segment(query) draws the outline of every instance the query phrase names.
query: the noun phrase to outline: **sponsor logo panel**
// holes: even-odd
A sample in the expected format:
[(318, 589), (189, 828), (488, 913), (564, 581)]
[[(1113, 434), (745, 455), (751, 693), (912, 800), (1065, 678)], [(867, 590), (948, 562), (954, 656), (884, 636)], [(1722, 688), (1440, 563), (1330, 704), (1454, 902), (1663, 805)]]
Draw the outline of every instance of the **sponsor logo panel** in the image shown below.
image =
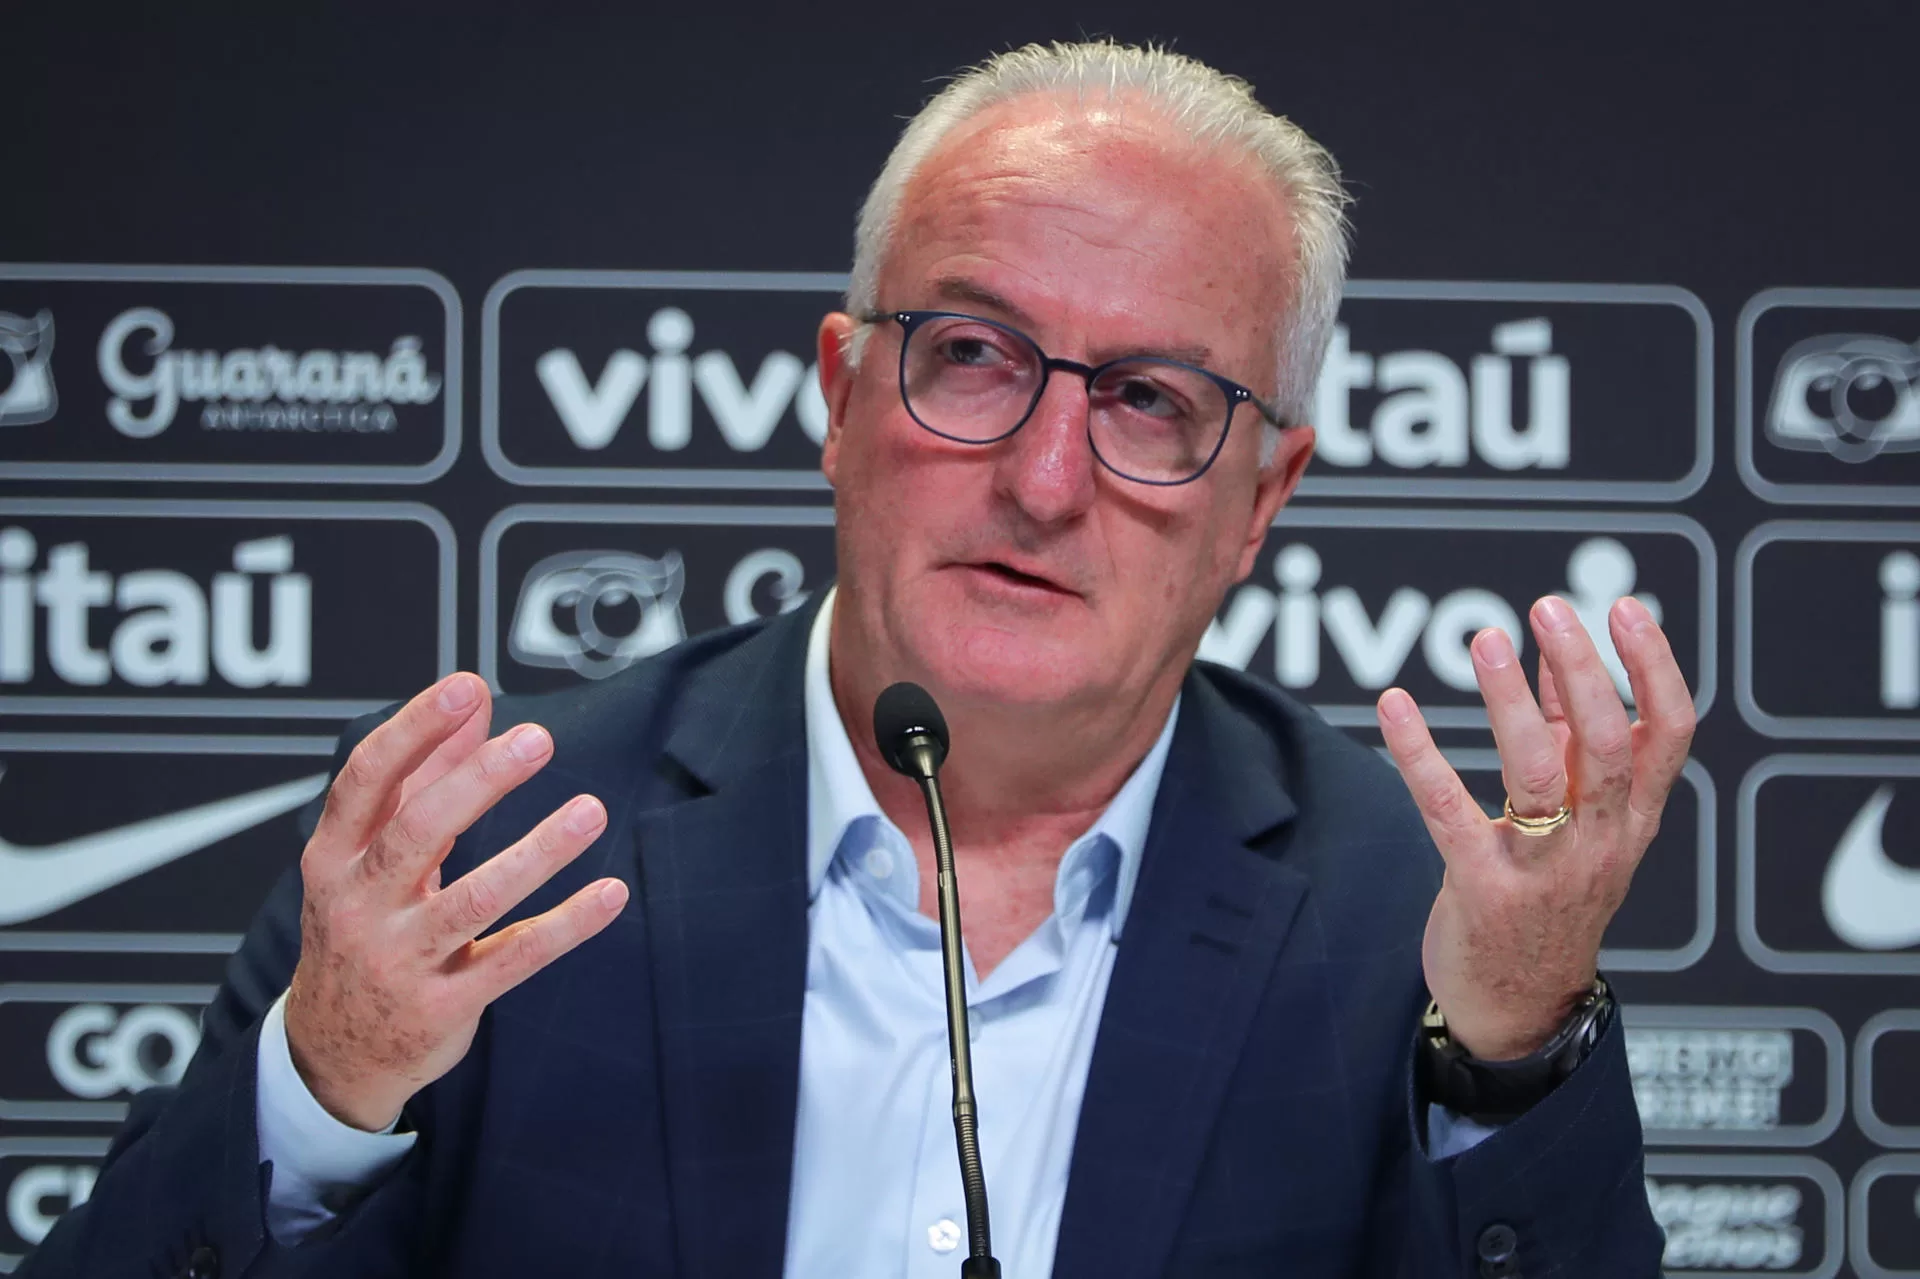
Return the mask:
[(1736, 858), (1737, 925), (1743, 951), (1760, 967), (1780, 973), (1920, 974), (1920, 797), (1920, 757), (1788, 755), (1761, 760), (1743, 779), (1737, 803)]
[(197, 735), (0, 733), (0, 950), (230, 952), (278, 877), (297, 864), (302, 844), (292, 815), (321, 792), (333, 750), (333, 739)]
[(395, 503), (170, 502), (13, 499), (0, 502), (0, 710), (44, 714), (347, 717), (409, 695), (452, 668), (454, 654), (454, 566), (452, 530), (432, 508)]
[(798, 608), (833, 576), (833, 512), (828, 508), (528, 506), (511, 507), (496, 517), (483, 535), (480, 596), (480, 674), (505, 692), (540, 691), (611, 675), (694, 634)]
[(400, 269), (119, 267), (0, 264), (0, 457), (17, 478), (420, 483), (445, 473), (457, 453), (460, 432), (461, 342), (460, 303), (449, 282), (432, 272)]
[(125, 1118), (128, 1097), (152, 1087), (177, 1084), (200, 1041), (199, 1012), (214, 996), (214, 987), (144, 984), (25, 983), (0, 985), (0, 1043), (44, 1046), (43, 1051), (0, 1058), (0, 1119), (40, 1121), (117, 1121)]
[(1843, 1263), (1845, 1246), (1843, 1192), (1839, 1179), (1827, 1164), (1809, 1157), (1770, 1155), (1683, 1155), (1655, 1153), (1646, 1158), (1646, 1189), (1654, 1218), (1667, 1237), (1662, 1269), (1667, 1279), (1704, 1279), (1708, 1275), (1758, 1273), (1831, 1279)]
[(1876, 1015), (1865, 1023), (1856, 1042), (1854, 1062), (1854, 1110), (1856, 1123), (1870, 1139), (1885, 1146), (1920, 1147), (1920, 1048), (1920, 1009), (1891, 1009)]
[(1646, 286), (1519, 285), (1465, 282), (1354, 281), (1348, 288), (1317, 389), (1313, 420), (1318, 436), (1316, 460), (1301, 490), (1304, 496), (1549, 499), (1678, 500), (1697, 490), (1711, 467), (1711, 321), (1699, 300), (1681, 288)]
[(1761, 497), (1787, 503), (1872, 504), (1920, 500), (1920, 291), (1793, 288), (1763, 291), (1744, 306), (1736, 334), (1736, 460), (1745, 483)]
[(1715, 683), (1715, 565), (1713, 545), (1699, 525), (1677, 516), (1540, 512), (1344, 510), (1306, 507), (1282, 511), (1247, 582), (1231, 589), (1199, 655), (1268, 678), (1309, 701), (1336, 725), (1374, 726), (1374, 700), (1387, 686), (1402, 685), (1418, 699), (1429, 722), (1438, 727), (1485, 727), (1486, 719), (1467, 644), (1479, 629), (1505, 628), (1530, 666), (1537, 655), (1525, 617), (1535, 598), (1557, 592), (1572, 602), (1629, 705), (1632, 691), (1605, 624), (1606, 610), (1621, 595), (1634, 594), (1647, 604), (1664, 627), (1702, 715), (1712, 703)]
[(1621, 1009), (1635, 1097), (1648, 1145), (1804, 1147), (1822, 1142), (1838, 1128), (1844, 1104), (1845, 1048), (1838, 1026), (1825, 1013), (1809, 1008), (1757, 1008), (1629, 1005)]
[[(1716, 928), (1715, 791), (1709, 775), (1699, 761), (1689, 760), (1668, 802), (1659, 831), (1635, 874), (1633, 888), (1610, 924), (1600, 958), (1602, 970), (1675, 972), (1689, 967), (1708, 951)], [(1497, 752), (1489, 749), (1458, 749), (1445, 752), (1473, 796), (1490, 816), (1499, 817), (1505, 795)]]
[(520, 271), (497, 282), (484, 304), (481, 432), (484, 452), (495, 471), (516, 483), (826, 489), (817, 465), (827, 419), (813, 356), (814, 336), (823, 315), (841, 306), (844, 276), (805, 273)]
[[(1735, 637), (1736, 697), (1744, 718), (1759, 732), (1777, 737), (1920, 739), (1920, 524), (1833, 523), (1782, 521), (1760, 525), (1742, 543), (1735, 566)], [(1807, 626), (1808, 617), (1826, 618), (1828, 625)]]
[(1849, 1259), (1859, 1279), (1920, 1279), (1920, 1154), (1889, 1154), (1868, 1161), (1856, 1175), (1849, 1192)]
[(30, 1249), (39, 1244), (64, 1212), (88, 1200), (110, 1141), (107, 1136), (93, 1137), (48, 1136), (44, 1137), (0, 1138), (0, 1204), (4, 1204), (4, 1215), (0, 1217), (0, 1273), (12, 1273)]
[[(1321, 455), (1304, 492), (1321, 496), (1501, 496), (1529, 499), (1677, 500), (1698, 489), (1711, 465), (1711, 323), (1698, 299), (1676, 287), (1360, 282), (1350, 283), (1315, 405)], [(842, 304), (845, 277), (823, 274), (520, 271), (496, 283), (483, 310), (482, 442), (492, 466), (507, 479), (533, 483), (819, 489), (818, 452), (826, 421), (811, 350), (819, 318)]]

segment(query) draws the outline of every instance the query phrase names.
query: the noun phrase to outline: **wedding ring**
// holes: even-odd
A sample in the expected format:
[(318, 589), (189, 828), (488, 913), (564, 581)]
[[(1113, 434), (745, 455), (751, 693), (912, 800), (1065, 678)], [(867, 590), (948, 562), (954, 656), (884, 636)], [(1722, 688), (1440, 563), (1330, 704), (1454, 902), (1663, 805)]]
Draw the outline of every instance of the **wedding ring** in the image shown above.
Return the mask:
[(1564, 801), (1556, 813), (1545, 817), (1526, 817), (1515, 813), (1509, 795), (1504, 802), (1503, 815), (1519, 833), (1529, 836), (1542, 836), (1557, 830), (1569, 820), (1572, 814), (1571, 806)]

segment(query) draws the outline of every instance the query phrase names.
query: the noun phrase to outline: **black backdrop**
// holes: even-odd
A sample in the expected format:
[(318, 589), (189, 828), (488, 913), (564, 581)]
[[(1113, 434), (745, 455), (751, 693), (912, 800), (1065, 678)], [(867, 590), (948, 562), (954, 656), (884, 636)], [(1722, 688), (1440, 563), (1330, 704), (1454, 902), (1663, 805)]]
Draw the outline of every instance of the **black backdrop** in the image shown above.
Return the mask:
[[(1656, 597), (1705, 711), (1686, 782), (1612, 935), (1606, 962), (1625, 998), (1670, 1273), (1920, 1274), (1920, 734), (1914, 446), (1920, 439), (1920, 256), (1910, 63), (1920, 26), (1904, 6), (1610, 8), (1605, 21), (1270, 8), (1231, 15), (1113, 4), (1027, 7), (1018, 19), (948, 5), (826, 18), (748, 11), (324, 16), (60, 7), (4, 15), (7, 113), (0, 137), (0, 395), (0, 1270), (84, 1189), (129, 1091), (167, 1077), (194, 1043), (192, 1016), (263, 887), (298, 854), (288, 819), (345, 714), (404, 694), (456, 660), (509, 688), (544, 688), (616, 667), (677, 635), (792, 602), (831, 573), (830, 496), (813, 478), (800, 364), (849, 258), (853, 212), (900, 126), (943, 74), (1008, 44), (1089, 32), (1161, 40), (1241, 75), (1334, 150), (1358, 199), (1348, 361), (1320, 409), (1330, 442), (1209, 649), (1290, 684), (1368, 741), (1373, 690), (1393, 678), (1433, 706), (1469, 782), (1498, 799), (1486, 736), (1456, 675), (1460, 635), (1549, 589), (1635, 589)], [(156, 417), (152, 311), (171, 327), (170, 353), (208, 352), (232, 377), (208, 400), (192, 391)], [(144, 821), (98, 877), (50, 871), (64, 841)]]

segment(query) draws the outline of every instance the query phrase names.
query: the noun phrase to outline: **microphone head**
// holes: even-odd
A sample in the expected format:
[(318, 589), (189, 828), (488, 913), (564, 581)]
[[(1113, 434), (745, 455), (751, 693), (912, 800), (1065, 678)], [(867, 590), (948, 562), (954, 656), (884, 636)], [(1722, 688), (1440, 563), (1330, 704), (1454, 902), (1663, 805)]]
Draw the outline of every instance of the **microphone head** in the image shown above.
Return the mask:
[(934, 751), (932, 766), (936, 769), (947, 755), (949, 742), (947, 725), (935, 701), (924, 688), (912, 682), (898, 682), (885, 689), (876, 700), (874, 711), (875, 741), (882, 756), (895, 771), (918, 780), (923, 775), (907, 751), (917, 738), (928, 741)]

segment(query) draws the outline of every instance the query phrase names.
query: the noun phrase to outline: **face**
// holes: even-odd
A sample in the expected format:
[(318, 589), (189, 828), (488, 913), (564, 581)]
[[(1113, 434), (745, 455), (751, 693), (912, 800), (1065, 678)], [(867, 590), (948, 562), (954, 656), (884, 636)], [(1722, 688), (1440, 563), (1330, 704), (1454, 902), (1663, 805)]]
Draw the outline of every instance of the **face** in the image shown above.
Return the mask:
[[(998, 706), (1137, 706), (1178, 681), (1227, 589), (1248, 572), (1274, 513), (1289, 494), (1312, 448), (1310, 428), (1289, 429), (1271, 466), (1259, 466), (1263, 419), (1251, 405), (1240, 405), (1220, 455), (1198, 481), (1171, 487), (1142, 486), (1103, 468), (1088, 445), (1086, 384), (1070, 374), (1054, 374), (1028, 422), (1011, 437), (986, 446), (947, 441), (923, 429), (906, 413), (896, 380), (902, 330), (891, 322), (875, 325), (857, 369), (842, 354), (855, 321), (836, 314), (822, 324), (819, 355), (830, 416), (822, 469), (836, 489), (840, 598), (862, 653), (887, 679), (916, 678), (948, 702)], [(1093, 365), (1128, 354), (1160, 354), (1198, 364), (1273, 398), (1277, 320), (1286, 304), (1291, 263), (1284, 198), (1247, 166), (1193, 153), (1168, 127), (1134, 109), (1085, 110), (1048, 97), (1005, 102), (959, 127), (921, 167), (907, 191), (878, 289), (882, 310), (955, 310), (1013, 324), (1050, 354)]]

